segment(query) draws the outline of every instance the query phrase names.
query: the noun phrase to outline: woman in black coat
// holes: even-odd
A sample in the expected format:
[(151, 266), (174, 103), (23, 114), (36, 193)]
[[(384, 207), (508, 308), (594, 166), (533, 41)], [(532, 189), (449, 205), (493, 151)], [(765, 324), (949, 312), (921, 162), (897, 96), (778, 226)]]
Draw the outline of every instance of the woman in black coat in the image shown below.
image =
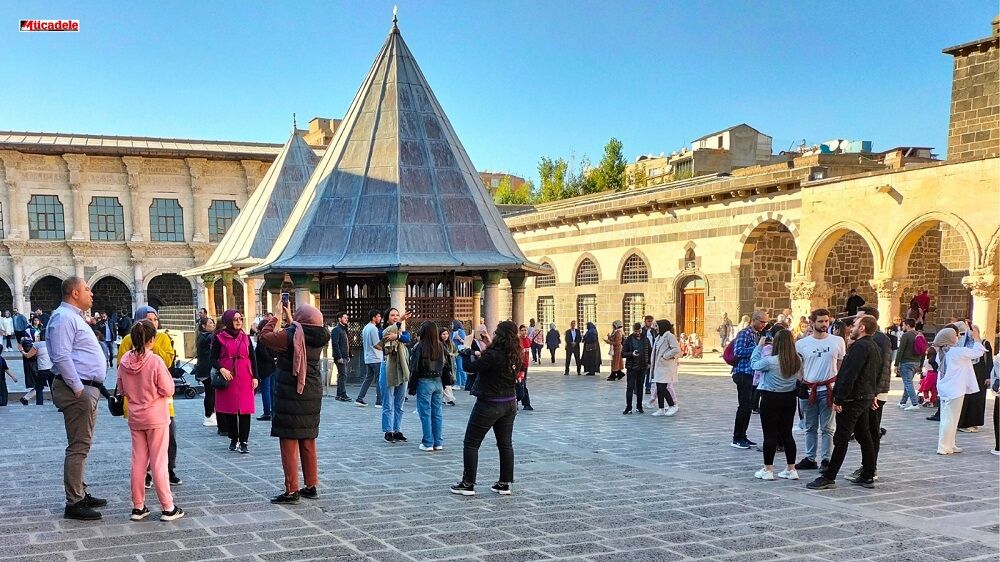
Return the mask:
[(586, 331), (582, 339), (583, 345), (583, 353), (582, 357), (583, 369), (587, 376), (593, 376), (600, 371), (601, 363), (601, 353), (599, 341), (599, 336), (596, 327), (593, 323), (588, 322)]
[(965, 432), (978, 432), (980, 426), (985, 425), (986, 394), (989, 386), (990, 374), (993, 368), (993, 352), (991, 344), (984, 339), (982, 343), (986, 350), (983, 356), (973, 366), (979, 391), (975, 393), (966, 394), (959, 419), (958, 431)]
[[(284, 330), (275, 331), (278, 317), (271, 318), (260, 332), (259, 341), (275, 353), (276, 368), (273, 382), (276, 386), (275, 399), (272, 410), (271, 437), (279, 437), (285, 491), (271, 500), (275, 504), (297, 504), (300, 498), (317, 499), (318, 472), (316, 442), (319, 430), (323, 385), (319, 370), (320, 356), (331, 338), (323, 323), (323, 317), (319, 310), (309, 305), (299, 305), (293, 317), (289, 308), (284, 309), (284, 315), (289, 324)], [(298, 471), (300, 458), (305, 487), (299, 488)]]
[[(204, 417), (203, 426), (216, 426), (218, 422), (215, 415), (215, 390), (211, 383), (211, 372), (212, 368), (211, 357), (211, 349), (213, 336), (216, 326), (214, 319), (210, 317), (205, 317), (199, 320), (196, 344), (197, 363), (194, 369), (195, 379), (203, 384), (205, 390), (204, 399)], [(228, 434), (220, 426), (219, 434)]]
[(556, 350), (561, 346), (561, 336), (554, 323), (549, 323), (549, 329), (546, 336), (546, 346), (550, 353), (551, 357), (551, 363), (555, 365), (556, 359)]

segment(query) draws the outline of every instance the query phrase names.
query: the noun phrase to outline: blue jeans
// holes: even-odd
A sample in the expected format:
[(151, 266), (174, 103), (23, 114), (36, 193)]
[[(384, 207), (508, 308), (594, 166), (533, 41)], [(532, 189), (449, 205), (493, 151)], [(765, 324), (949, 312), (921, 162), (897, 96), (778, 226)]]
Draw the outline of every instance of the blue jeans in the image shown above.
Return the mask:
[(422, 432), (421, 443), (426, 447), (443, 446), (443, 408), (442, 404), (443, 388), (440, 377), (425, 377), (418, 379), (416, 392), (417, 410), (421, 422)]
[(259, 389), (262, 399), (263, 415), (271, 415), (273, 402), (273, 394), (275, 383), (276, 374), (272, 373), (273, 374), (260, 380)]
[(455, 385), (460, 386), (464, 388), (467, 382), (467, 376), (463, 369), (463, 358), (460, 354), (456, 358), (456, 362)]
[[(368, 390), (372, 384), (378, 378), (381, 365), (381, 363), (365, 363), (366, 373), (362, 383), (362, 385), (358, 395), (357, 400), (364, 400)], [(377, 384), (377, 402), (381, 402), (382, 395), (381, 386)]]
[(905, 404), (908, 397), (913, 405), (918, 405), (918, 399), (916, 391), (914, 387), (913, 380), (915, 375), (919, 370), (921, 366), (919, 363), (901, 363), (898, 368), (899, 375), (902, 379), (904, 390), (903, 396), (901, 397), (900, 404)]
[(406, 394), (407, 384), (403, 383), (392, 387), (387, 387), (387, 379), (385, 366), (384, 362), (380, 370), (379, 381), (379, 388), (381, 389), (382, 401), (381, 423), (383, 432), (400, 432), (403, 413), (403, 407)]
[[(831, 445), (834, 432), (834, 415), (831, 407), (827, 401), (827, 390), (822, 387), (817, 389), (817, 404), (809, 404), (809, 399), (800, 399), (800, 407), (803, 413), (806, 435), (806, 451), (805, 456), (818, 462), (824, 459), (830, 459)], [(821, 434), (819, 455), (817, 458), (817, 447), (818, 433)]]

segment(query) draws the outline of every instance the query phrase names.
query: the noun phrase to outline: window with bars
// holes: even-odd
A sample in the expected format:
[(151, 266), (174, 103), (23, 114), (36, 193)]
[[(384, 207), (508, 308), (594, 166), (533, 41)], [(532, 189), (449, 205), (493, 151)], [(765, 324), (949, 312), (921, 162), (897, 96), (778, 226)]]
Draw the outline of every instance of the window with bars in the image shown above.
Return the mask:
[(124, 224), (123, 209), (117, 197), (93, 197), (89, 207), (90, 238), (94, 241), (124, 241)]
[(582, 329), (585, 328), (587, 322), (593, 322), (596, 326), (597, 322), (597, 299), (596, 295), (579, 295), (577, 298), (577, 326)]
[(596, 285), (599, 281), (599, 276), (596, 264), (588, 258), (582, 261), (577, 270), (575, 280), (575, 286), (592, 285)]
[(544, 288), (555, 287), (556, 283), (555, 274), (551, 275), (543, 275), (535, 277), (535, 288)]
[(644, 260), (637, 254), (632, 254), (626, 261), (622, 269), (621, 276), (623, 284), (638, 283), (645, 283), (649, 281), (649, 275), (648, 268)]
[(644, 294), (640, 293), (628, 293), (623, 297), (622, 312), (623, 324), (627, 333), (631, 331), (631, 327), (634, 323), (642, 321), (645, 315), (645, 303)]
[(235, 201), (229, 200), (213, 200), (209, 208), (209, 232), (210, 242), (220, 242), (238, 215), (239, 211)]
[(166, 199), (154, 198), (150, 207), (150, 233), (152, 241), (161, 242), (184, 242), (184, 229), (183, 210), (176, 199)]
[(555, 304), (554, 297), (537, 297), (537, 313), (536, 317), (540, 326), (544, 329), (546, 329), (547, 325), (555, 322)]
[(65, 232), (63, 206), (56, 195), (33, 195), (29, 201), (28, 208), (29, 237), (33, 239), (52, 240), (65, 240)]

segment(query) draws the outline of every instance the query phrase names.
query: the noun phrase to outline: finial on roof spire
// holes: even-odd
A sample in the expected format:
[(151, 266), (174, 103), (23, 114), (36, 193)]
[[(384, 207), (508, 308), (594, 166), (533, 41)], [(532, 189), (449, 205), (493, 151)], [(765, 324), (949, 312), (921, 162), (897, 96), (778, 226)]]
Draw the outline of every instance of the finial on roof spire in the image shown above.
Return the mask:
[(297, 131), (297, 124), (296, 119), (296, 115), (293, 111), (293, 132)]
[(393, 31), (398, 31), (397, 23), (398, 21), (398, 5), (394, 5), (393, 10), (393, 20), (392, 18), (393, 28), (392, 26)]

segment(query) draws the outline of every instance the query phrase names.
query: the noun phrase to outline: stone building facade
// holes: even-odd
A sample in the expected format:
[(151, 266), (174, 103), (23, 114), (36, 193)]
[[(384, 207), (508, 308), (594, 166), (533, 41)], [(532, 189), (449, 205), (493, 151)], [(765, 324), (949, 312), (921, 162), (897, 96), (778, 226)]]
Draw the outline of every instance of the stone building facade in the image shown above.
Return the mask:
[(953, 160), (997, 155), (1000, 150), (1000, 55), (1000, 16), (993, 21), (991, 36), (975, 41), (948, 48), (942, 52), (954, 56), (954, 63), (950, 125), (948, 135), (948, 158)]

